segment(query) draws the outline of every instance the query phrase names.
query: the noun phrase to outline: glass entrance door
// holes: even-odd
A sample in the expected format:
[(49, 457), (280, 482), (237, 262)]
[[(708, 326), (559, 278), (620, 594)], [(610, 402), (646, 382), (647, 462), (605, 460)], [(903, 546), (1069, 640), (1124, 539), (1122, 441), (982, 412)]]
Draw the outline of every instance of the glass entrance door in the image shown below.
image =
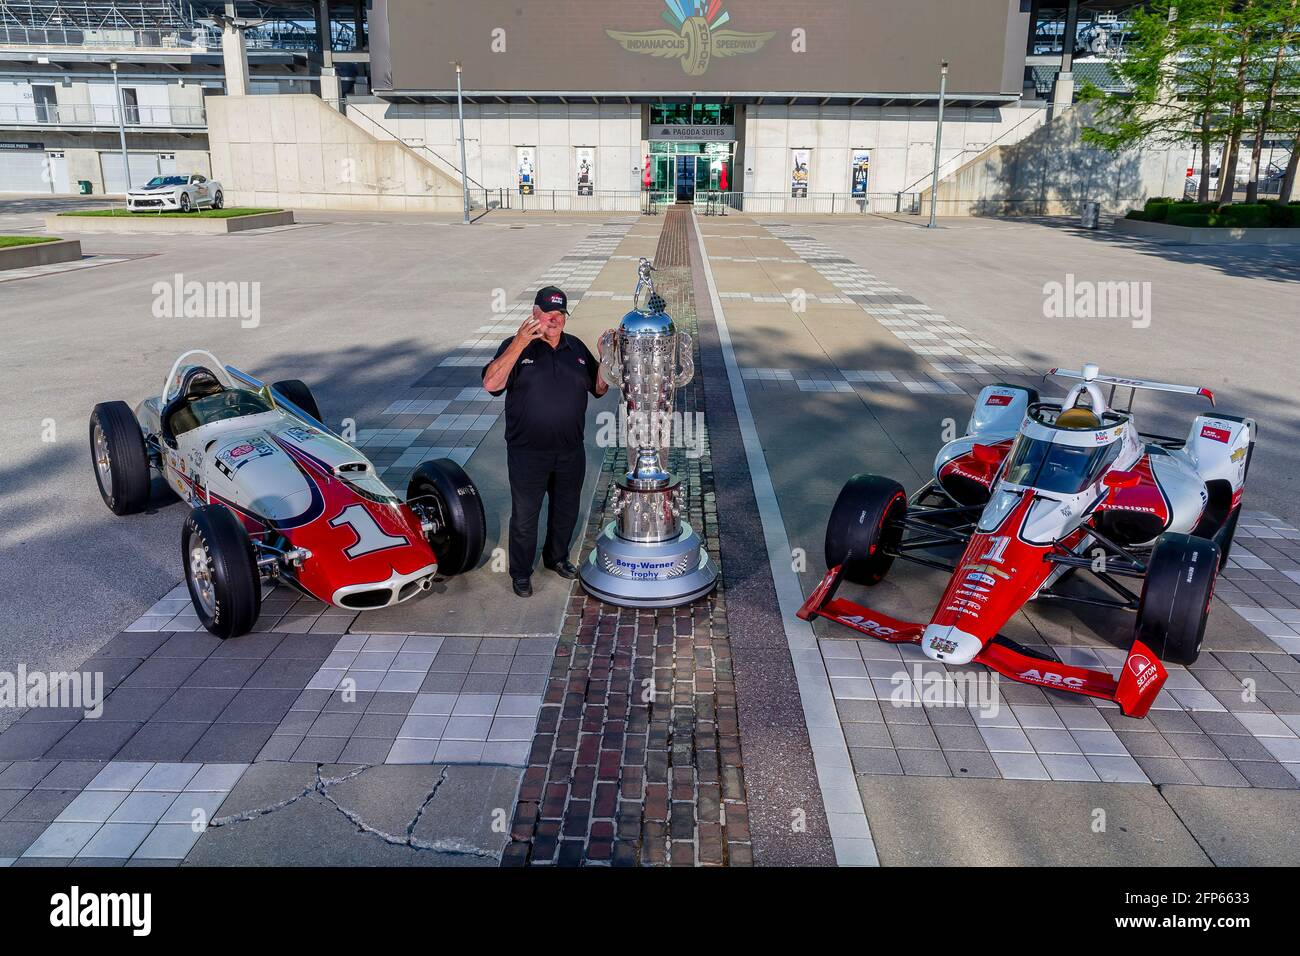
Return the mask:
[(676, 199), (680, 202), (693, 202), (695, 195), (697, 157), (693, 155), (684, 155), (678, 154), (676, 158)]

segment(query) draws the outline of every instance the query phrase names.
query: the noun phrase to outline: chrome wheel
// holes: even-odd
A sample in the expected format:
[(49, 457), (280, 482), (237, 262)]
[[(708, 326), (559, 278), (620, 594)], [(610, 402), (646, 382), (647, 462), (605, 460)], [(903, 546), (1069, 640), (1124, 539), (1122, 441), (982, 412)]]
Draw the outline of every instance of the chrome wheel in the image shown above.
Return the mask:
[(201, 605), (202, 611), (210, 617), (215, 616), (216, 609), (215, 586), (207, 547), (197, 535), (191, 547), (189, 565), (190, 589), (196, 601)]
[(107, 438), (100, 424), (96, 422), (94, 429), (94, 457), (97, 477), (102, 491), (106, 497), (112, 498), (113, 490), (112, 463)]

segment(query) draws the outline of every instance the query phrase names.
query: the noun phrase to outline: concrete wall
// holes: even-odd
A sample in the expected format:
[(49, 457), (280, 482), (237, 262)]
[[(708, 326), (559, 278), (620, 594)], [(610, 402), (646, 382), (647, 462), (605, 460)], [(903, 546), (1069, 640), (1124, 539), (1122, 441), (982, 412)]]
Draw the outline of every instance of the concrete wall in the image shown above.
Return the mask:
[[(517, 146), (534, 147), (537, 189), (575, 191), (577, 178), (576, 147), (595, 148), (595, 188), (600, 191), (639, 191), (643, 154), (641, 107), (635, 104), (466, 104), (465, 113), (466, 164), (470, 178), (488, 189), (516, 189)], [(380, 139), (399, 138), (423, 154), (426, 147), (442, 158), (430, 160), (459, 179), (451, 170), (460, 167), (458, 121), (455, 105), (349, 101), (347, 115)]]
[[(1091, 107), (1079, 106), (1068, 111), (1014, 145), (997, 146), (959, 168), (939, 183), (938, 208), (939, 215), (1077, 215), (1084, 201), (1100, 201), (1103, 213), (1122, 214), (1153, 196), (1181, 196), (1186, 172), (1186, 149), (1144, 148), (1113, 153), (1084, 144), (1081, 135), (1091, 116)], [(927, 187), (922, 198), (922, 211), (928, 215), (931, 195)]]
[(406, 146), (394, 140), (380, 140), (313, 95), (296, 94), (271, 96), (210, 96), (206, 99), (213, 178), (225, 184), (227, 205), (402, 211), (460, 211), (463, 202), (461, 184)]
[[(880, 107), (750, 105), (745, 110), (744, 188), (747, 193), (790, 193), (791, 149), (810, 150), (809, 193), (847, 193), (851, 187), (851, 154), (856, 149), (870, 149), (869, 193), (919, 192), (919, 183), (933, 168), (938, 109), (908, 106)], [(953, 170), (1003, 136), (1010, 141), (1024, 137), (1042, 124), (1045, 112), (1041, 107), (1016, 106), (978, 108), (950, 107), (945, 110), (941, 159), (945, 169)]]
[[(40, 141), (48, 152), (64, 152), (70, 193), (75, 192), (79, 179), (91, 182), (93, 195), (105, 194), (105, 188), (101, 158), (104, 153), (117, 154), (121, 151), (117, 133), (102, 132), (94, 133), (75, 132), (50, 127), (37, 130), (8, 130), (0, 133), (0, 142)], [(212, 176), (206, 134), (139, 133), (133, 131), (127, 135), (128, 153), (133, 157), (139, 154), (172, 154), (175, 158), (175, 170)], [(10, 191), (11, 185), (0, 180), (0, 192)]]

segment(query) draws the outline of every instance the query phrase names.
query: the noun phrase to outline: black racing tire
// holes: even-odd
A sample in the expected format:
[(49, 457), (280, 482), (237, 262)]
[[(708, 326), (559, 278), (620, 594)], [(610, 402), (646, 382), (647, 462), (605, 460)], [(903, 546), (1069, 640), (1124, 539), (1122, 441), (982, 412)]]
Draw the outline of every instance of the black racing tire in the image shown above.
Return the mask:
[(179, 202), (180, 211), (186, 213), (191, 212), (194, 208), (190, 197), (187, 192), (182, 192)]
[(224, 197), (221, 190), (217, 190), (212, 201), (212, 209), (219, 210), (224, 208)]
[(1212, 540), (1181, 533), (1166, 533), (1158, 539), (1150, 557), (1138, 607), (1135, 635), (1164, 661), (1185, 665), (1194, 664), (1200, 652), (1219, 564), (1219, 549)]
[(473, 482), (459, 465), (448, 458), (422, 463), (413, 473), (408, 484), (407, 501), (433, 510), (440, 529), (427, 536), (438, 562), (438, 572), (444, 576), (462, 574), (476, 567), (481, 557), (486, 541), (486, 516), (481, 496)]
[(307, 413), (318, 420), (322, 420), (319, 407), (309, 386), (300, 380), (292, 379), (279, 381), (272, 384), (272, 388)]
[(188, 589), (196, 612), (202, 624), (209, 632), (223, 640), (250, 632), (259, 617), (261, 602), (261, 583), (252, 543), (239, 518), (223, 505), (205, 505), (192, 510), (185, 523), (182, 534), (182, 557)]
[(105, 503), (114, 514), (121, 516), (142, 512), (150, 501), (151, 469), (140, 426), (133, 412), (125, 402), (113, 401), (96, 404), (89, 421), (89, 437), (93, 468), (100, 493)]
[(902, 519), (907, 513), (908, 502), (905, 490), (898, 482), (881, 476), (860, 474), (852, 477), (843, 488), (833, 508), (827, 525), (825, 541), (825, 558), (828, 569), (841, 565), (843, 579), (859, 584), (871, 586), (880, 582), (891, 568), (894, 558), (890, 552), (901, 542), (904, 530)]

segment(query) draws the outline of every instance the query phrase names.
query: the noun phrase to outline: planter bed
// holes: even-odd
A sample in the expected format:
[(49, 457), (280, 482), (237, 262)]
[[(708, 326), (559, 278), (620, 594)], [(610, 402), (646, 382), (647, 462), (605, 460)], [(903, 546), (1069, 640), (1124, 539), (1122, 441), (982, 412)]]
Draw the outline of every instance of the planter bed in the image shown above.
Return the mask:
[(16, 237), (0, 236), (0, 270), (28, 268), (62, 262), (78, 260), (83, 256), (79, 240), (68, 240), (55, 237), (42, 237), (28, 236)]
[(72, 212), (46, 217), (46, 226), (53, 231), (87, 233), (224, 234), (254, 229), (293, 224), (294, 219), (292, 211), (271, 209), (237, 209), (207, 210), (191, 213), (134, 213), (118, 208)]

